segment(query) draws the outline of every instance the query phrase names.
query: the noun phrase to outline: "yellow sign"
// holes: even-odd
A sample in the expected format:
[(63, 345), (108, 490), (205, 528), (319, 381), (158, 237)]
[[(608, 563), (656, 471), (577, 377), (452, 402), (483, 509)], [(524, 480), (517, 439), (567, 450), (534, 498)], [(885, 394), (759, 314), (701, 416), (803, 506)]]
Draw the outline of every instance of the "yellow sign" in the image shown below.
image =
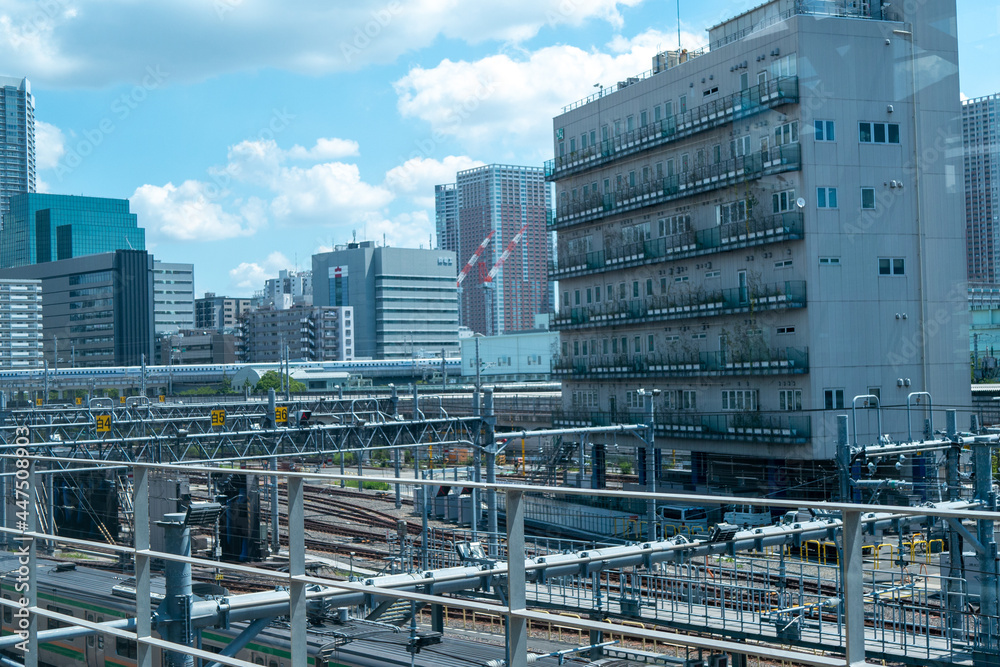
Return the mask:
[(120, 402), (121, 404), (125, 404), (126, 400), (126, 398), (123, 394), (121, 397), (120, 395)]
[(36, 398), (36, 406), (42, 406), (43, 404), (43, 399), (39, 398)]
[(165, 395), (160, 394), (158, 398), (160, 403), (165, 403)]
[(96, 431), (100, 433), (105, 432), (111, 432), (111, 415), (95, 415), (96, 425)]
[(213, 409), (211, 412), (211, 423), (213, 427), (225, 427), (226, 423), (226, 411), (223, 409)]
[(496, 458), (496, 464), (499, 465), (505, 465), (506, 463), (506, 458), (504, 454), (498, 454)]
[(275, 423), (287, 423), (288, 419), (288, 407), (284, 406), (279, 406), (275, 408)]
[(82, 397), (77, 396), (75, 399), (75, 404), (78, 405), (82, 405), (83, 400)]

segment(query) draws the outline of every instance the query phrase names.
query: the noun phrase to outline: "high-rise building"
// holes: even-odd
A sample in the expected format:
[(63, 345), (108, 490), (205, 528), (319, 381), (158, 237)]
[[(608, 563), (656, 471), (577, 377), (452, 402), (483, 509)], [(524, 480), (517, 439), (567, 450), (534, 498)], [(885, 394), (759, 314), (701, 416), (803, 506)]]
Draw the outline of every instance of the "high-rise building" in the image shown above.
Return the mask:
[(137, 225), (137, 216), (129, 211), (129, 200), (62, 195), (28, 193), (11, 196), (10, 211), (5, 217), (3, 229), (0, 233), (0, 268), (11, 268), (121, 250), (145, 250), (144, 230)]
[(204, 297), (195, 300), (195, 329), (200, 330), (212, 329), (222, 332), (236, 329), (242, 316), (252, 309), (252, 299), (217, 296), (211, 292), (206, 292)]
[(354, 306), (354, 357), (381, 359), (406, 358), (446, 355), (455, 356), (459, 351), (455, 256), (452, 251), (377, 247), (370, 240), (337, 247), (333, 252), (313, 255), (314, 303), (318, 306)]
[(964, 101), (962, 105), (962, 124), (964, 148), (965, 205), (967, 226), (967, 240), (968, 279), (973, 282), (995, 284), (1000, 283), (1000, 94), (993, 94), (985, 97)]
[(0, 279), (26, 279), (40, 280), (42, 285), (42, 312), (44, 332), (44, 355), (50, 366), (68, 364), (83, 367), (139, 365), (144, 354), (147, 362), (151, 361), (154, 348), (153, 257), (144, 251), (117, 250), (119, 251), (0, 270)]
[(156, 335), (172, 334), (184, 330), (191, 330), (194, 326), (194, 264), (170, 263), (155, 260), (153, 272), (154, 288), (154, 326)]
[(241, 322), (244, 360), (251, 363), (279, 362), (283, 357), (287, 346), (289, 360), (298, 361), (348, 361), (354, 359), (354, 313), (351, 307), (325, 307), (293, 306), (282, 309), (270, 307), (253, 310), (246, 315)]
[[(535, 314), (550, 312), (553, 307), (547, 272), (551, 253), (550, 236), (545, 226), (551, 205), (550, 189), (540, 168), (494, 164), (458, 172), (455, 184), (441, 185), (435, 187), (438, 247), (455, 252), (460, 266), (464, 267), (486, 238), (492, 234), (490, 243), (461, 285), (460, 306), (461, 324), (487, 336), (532, 329)], [(509, 256), (503, 263), (499, 261), (507, 248), (512, 248)], [(495, 278), (489, 280), (489, 273), (497, 266)]]
[(0, 369), (34, 368), (42, 365), (43, 358), (42, 284), (40, 280), (20, 279), (0, 279)]
[(0, 145), (2, 149), (3, 159), (0, 163), (0, 222), (6, 224), (6, 217), (10, 209), (10, 198), (18, 193), (34, 193), (36, 187), (34, 101), (28, 80), (0, 76), (0, 85), (4, 93), (0, 97), (0, 112), (5, 120), (0, 129)]
[(456, 253), (460, 251), (459, 240), (459, 190), (456, 184), (435, 185), (436, 236), (438, 248), (452, 250)]
[(551, 276), (559, 281), (561, 308), (552, 326), (562, 335), (556, 374), (564, 380), (564, 410), (557, 423), (644, 423), (648, 399), (654, 401), (657, 446), (692, 452), (691, 480), (764, 494), (794, 485), (798, 466), (812, 470), (801, 479), (826, 478), (837, 440), (837, 416), (865, 407), (914, 405), (914, 411), (861, 409), (851, 427), (851, 442), (875, 442), (883, 433), (902, 439), (923, 433), (927, 391), (936, 407), (970, 405), (960, 150), (961, 129), (954, 0), (926, 3), (773, 0), (709, 29), (709, 50), (659, 53), (650, 72), (621, 82), (567, 108), (553, 120), (555, 159), (545, 167), (557, 190), (558, 265)]

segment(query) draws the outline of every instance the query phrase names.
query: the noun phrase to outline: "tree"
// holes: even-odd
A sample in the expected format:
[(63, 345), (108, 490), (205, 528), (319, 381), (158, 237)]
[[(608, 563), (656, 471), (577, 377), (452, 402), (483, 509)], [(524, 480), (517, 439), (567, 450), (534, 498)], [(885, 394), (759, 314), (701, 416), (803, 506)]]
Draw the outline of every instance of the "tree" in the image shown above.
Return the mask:
[[(254, 388), (254, 393), (265, 393), (271, 389), (279, 390), (282, 385), (282, 375), (275, 371), (267, 371), (264, 375), (257, 383)], [(306, 384), (289, 378), (286, 374), (284, 377), (289, 379), (290, 383), (290, 391), (293, 393), (304, 393), (306, 390)]]

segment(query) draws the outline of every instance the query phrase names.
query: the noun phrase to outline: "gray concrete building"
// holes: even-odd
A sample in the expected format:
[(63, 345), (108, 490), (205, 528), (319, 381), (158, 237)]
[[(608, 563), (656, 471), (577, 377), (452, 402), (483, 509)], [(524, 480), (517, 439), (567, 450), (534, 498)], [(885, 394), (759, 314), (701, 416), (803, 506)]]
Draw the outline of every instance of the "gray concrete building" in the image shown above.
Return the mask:
[(157, 338), (157, 364), (166, 365), (235, 364), (242, 359), (242, 340), (238, 335), (231, 333), (224, 333), (214, 330), (185, 330)]
[(195, 299), (195, 330), (213, 329), (222, 332), (236, 329), (241, 318), (252, 309), (253, 299), (219, 296), (211, 292), (206, 292), (203, 298)]
[(386, 359), (457, 355), (459, 351), (455, 253), (451, 251), (379, 247), (369, 240), (338, 247), (332, 252), (313, 255), (314, 304), (320, 306), (353, 306), (355, 316), (355, 358)]
[(288, 358), (293, 361), (348, 361), (354, 358), (355, 341), (354, 315), (352, 307), (323, 307), (294, 306), (282, 309), (271, 307), (252, 310), (241, 321), (243, 361), (250, 363), (266, 363), (277, 362), (284, 358), (284, 351), (287, 346)]
[[(659, 53), (651, 69), (569, 106), (553, 122), (555, 158), (546, 169), (557, 190), (558, 265), (551, 277), (560, 281), (560, 310), (552, 326), (562, 335), (556, 373), (565, 381), (563, 423), (644, 422), (646, 400), (655, 400), (658, 447), (692, 451), (692, 483), (724, 478), (733, 491), (765, 492), (794, 484), (793, 462), (828, 462), (835, 456), (836, 416), (882, 402), (883, 433), (908, 437), (906, 403), (911, 392), (931, 392), (935, 406), (970, 405), (961, 169), (961, 131), (954, 1), (922, 3), (774, 0), (711, 28), (707, 50)], [(873, 442), (880, 436), (876, 410), (859, 410), (857, 441)], [(915, 434), (922, 434), (927, 397), (916, 396), (911, 417)], [(639, 389), (660, 390), (655, 398), (643, 396)], [(944, 412), (935, 413), (935, 427), (944, 423)]]
[(995, 285), (1000, 283), (1000, 188), (996, 187), (1000, 172), (1000, 93), (962, 102), (962, 126), (964, 149), (965, 207), (967, 226), (967, 247), (968, 277), (971, 282)]
[(40, 280), (19, 279), (0, 279), (0, 369), (34, 368), (42, 366), (43, 356), (42, 284)]
[(111, 252), (10, 269), (0, 270), (0, 279), (40, 279), (42, 286), (42, 312), (44, 332), (44, 355), (50, 366), (55, 368), (57, 359), (81, 367), (140, 365), (143, 354), (149, 363), (154, 349), (153, 257), (145, 251), (120, 250)]
[(154, 284), (154, 326), (156, 335), (174, 334), (182, 330), (188, 330), (194, 328), (194, 264), (170, 263), (155, 260), (153, 272)]

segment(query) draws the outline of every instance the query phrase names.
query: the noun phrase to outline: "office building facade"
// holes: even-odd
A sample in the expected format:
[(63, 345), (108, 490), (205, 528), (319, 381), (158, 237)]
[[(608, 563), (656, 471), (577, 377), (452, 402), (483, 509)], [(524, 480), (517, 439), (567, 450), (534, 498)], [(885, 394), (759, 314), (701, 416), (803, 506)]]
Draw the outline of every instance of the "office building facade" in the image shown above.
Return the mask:
[(130, 213), (128, 200), (62, 195), (28, 193), (15, 195), (10, 199), (10, 212), (4, 217), (4, 227), (0, 234), (0, 268), (12, 268), (122, 250), (145, 250), (144, 230), (138, 227), (136, 214)]
[(455, 254), (449, 251), (379, 247), (369, 240), (338, 247), (334, 251), (313, 256), (314, 304), (324, 306), (353, 306), (355, 315), (354, 356), (358, 358), (393, 359), (446, 355), (453, 356), (459, 352)]
[(194, 328), (194, 265), (190, 264), (162, 262), (156, 259), (153, 270), (154, 290), (154, 326), (156, 336), (164, 335)]
[(243, 360), (249, 363), (266, 363), (277, 362), (284, 358), (286, 346), (289, 358), (293, 361), (348, 361), (354, 359), (354, 312), (352, 307), (324, 307), (294, 306), (282, 309), (269, 307), (253, 310), (244, 317), (241, 323), (243, 343)]
[(0, 271), (0, 279), (27, 279), (40, 280), (42, 285), (42, 312), (44, 332), (44, 358), (53, 366), (71, 363), (78, 367), (93, 367), (139, 365), (144, 357), (150, 363), (154, 348), (153, 257), (144, 251), (121, 250), (111, 253), (105, 253)]
[(1000, 123), (1000, 93), (962, 102), (962, 123), (964, 151), (965, 205), (967, 228), (967, 245), (968, 277), (971, 282), (994, 284), (1000, 283)]
[(164, 365), (234, 364), (242, 360), (242, 339), (234, 333), (224, 333), (214, 330), (187, 330), (162, 336), (157, 338), (157, 363)]
[(0, 144), (3, 158), (0, 162), (0, 222), (5, 224), (10, 208), (10, 198), (19, 193), (33, 193), (36, 189), (34, 100), (28, 80), (9, 77), (0, 77), (0, 85), (2, 92), (0, 99), (0, 111), (3, 115), (4, 122), (0, 127)]
[(43, 365), (42, 283), (38, 280), (18, 279), (0, 279), (0, 369), (36, 368)]
[[(553, 325), (562, 338), (555, 374), (564, 380), (564, 423), (645, 422), (646, 400), (655, 401), (658, 446), (691, 451), (694, 482), (711, 479), (710, 462), (726, 460), (733, 470), (760, 465), (749, 477), (757, 493), (792, 483), (778, 468), (792, 461), (831, 461), (837, 440), (836, 415), (850, 413), (854, 396), (858, 407), (906, 405), (911, 392), (930, 391), (935, 405), (969, 405), (966, 298), (958, 150), (961, 135), (954, 2), (904, 4), (775, 0), (710, 29), (710, 51), (660, 53), (650, 74), (628, 79), (568, 108), (553, 121), (555, 158), (546, 169), (557, 190), (558, 267), (560, 311)], [(859, 443), (878, 439), (877, 410), (863, 410), (857, 422)], [(882, 432), (908, 437), (904, 412), (885, 410)], [(916, 52), (948, 67), (925, 68), (913, 59)], [(926, 410), (913, 417), (919, 435)], [(639, 389), (660, 390), (655, 400)]]
[[(545, 181), (543, 170), (539, 168), (494, 164), (458, 172), (455, 184), (435, 186), (438, 248), (455, 252), (462, 269), (486, 238), (492, 234), (489, 244), (463, 282), (460, 297), (461, 324), (485, 335), (497, 335), (513, 331), (531, 330), (536, 314), (551, 312), (552, 300), (547, 271), (551, 255), (550, 235), (545, 225), (551, 206), (550, 187)], [(510, 255), (501, 263), (501, 257), (509, 247)], [(490, 279), (489, 275), (496, 266), (495, 278)]]

